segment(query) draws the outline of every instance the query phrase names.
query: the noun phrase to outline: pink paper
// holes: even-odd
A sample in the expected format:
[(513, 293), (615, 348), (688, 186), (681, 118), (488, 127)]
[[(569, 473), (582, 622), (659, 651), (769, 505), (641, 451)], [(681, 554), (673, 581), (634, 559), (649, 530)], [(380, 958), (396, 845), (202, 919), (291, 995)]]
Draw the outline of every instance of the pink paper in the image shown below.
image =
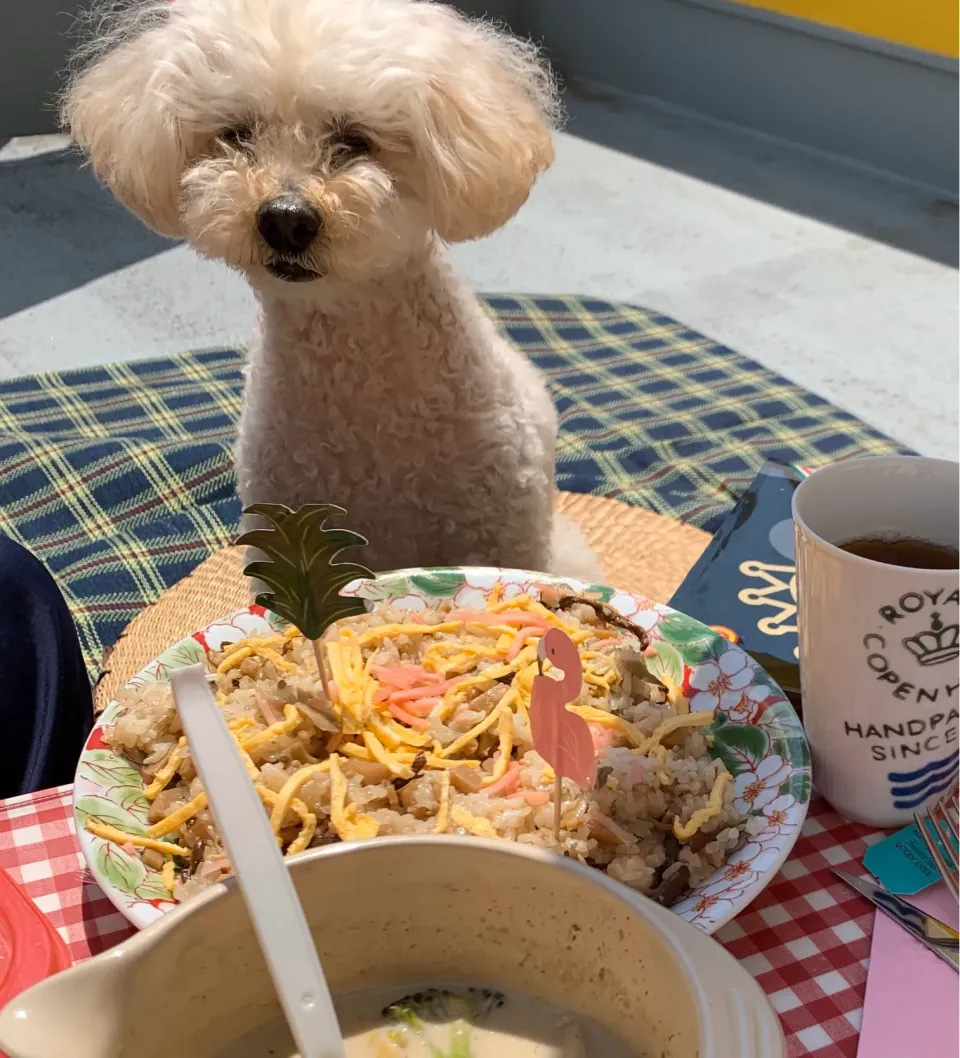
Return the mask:
[[(861, 1032), (857, 1058), (956, 1058), (960, 1044), (958, 1029), (958, 974), (882, 912), (877, 911), (873, 936)], [(958, 924), (958, 907), (943, 883), (908, 899), (914, 905), (956, 928)]]
[(551, 628), (543, 634), (539, 649), (541, 660), (548, 659), (565, 674), (559, 682), (540, 674), (533, 679), (530, 709), (531, 732), (535, 751), (553, 768), (557, 776), (570, 778), (582, 787), (592, 787), (595, 773), (595, 751), (589, 727), (584, 719), (566, 708), (567, 704), (576, 700), (582, 688), (582, 664), (576, 644), (559, 628)]

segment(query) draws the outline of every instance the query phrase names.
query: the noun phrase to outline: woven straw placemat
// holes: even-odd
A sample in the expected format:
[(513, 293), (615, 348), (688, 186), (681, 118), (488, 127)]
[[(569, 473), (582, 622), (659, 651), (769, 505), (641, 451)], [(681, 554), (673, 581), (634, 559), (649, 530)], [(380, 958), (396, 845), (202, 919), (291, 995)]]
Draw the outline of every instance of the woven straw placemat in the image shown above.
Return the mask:
[[(707, 532), (613, 500), (584, 494), (560, 493), (557, 507), (578, 523), (605, 570), (607, 583), (662, 603), (671, 597), (712, 537)], [(95, 691), (96, 710), (102, 710), (133, 675), (175, 642), (215, 620), (250, 603), (248, 583), (242, 573), (243, 548), (227, 547), (212, 555), (133, 620), (103, 659), (104, 674)]]

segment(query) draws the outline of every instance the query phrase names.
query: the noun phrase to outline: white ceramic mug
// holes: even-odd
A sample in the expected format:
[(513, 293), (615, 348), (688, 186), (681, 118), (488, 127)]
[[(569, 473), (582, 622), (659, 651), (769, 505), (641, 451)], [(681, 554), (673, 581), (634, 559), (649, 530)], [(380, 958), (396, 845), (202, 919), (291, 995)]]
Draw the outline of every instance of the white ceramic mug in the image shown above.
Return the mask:
[(814, 785), (841, 814), (852, 820), (883, 827), (903, 825), (948, 787), (958, 770), (958, 709), (960, 698), (958, 605), (960, 577), (957, 570), (929, 570), (890, 565), (850, 554), (837, 545), (879, 536), (917, 539), (958, 548), (958, 464), (946, 460), (895, 456), (846, 460), (817, 471), (797, 488), (793, 498), (796, 539), (802, 714), (812, 752)]

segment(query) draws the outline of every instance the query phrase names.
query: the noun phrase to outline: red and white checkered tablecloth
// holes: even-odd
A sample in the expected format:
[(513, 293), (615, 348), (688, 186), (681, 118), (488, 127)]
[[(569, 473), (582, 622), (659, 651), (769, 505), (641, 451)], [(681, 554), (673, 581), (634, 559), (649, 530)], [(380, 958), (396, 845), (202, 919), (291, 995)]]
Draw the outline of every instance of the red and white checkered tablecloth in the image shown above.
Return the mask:
[[(874, 914), (871, 905), (838, 880), (828, 868), (861, 860), (867, 846), (884, 834), (843, 820), (816, 796), (799, 840), (781, 872), (749, 908), (719, 932), (718, 939), (755, 976), (781, 1017), (790, 1058), (856, 1058)], [(62, 787), (0, 802), (0, 866), (21, 885), (58, 930), (76, 961), (102, 951), (130, 936), (133, 931), (85, 870), (75, 837), (71, 812), (71, 787)]]

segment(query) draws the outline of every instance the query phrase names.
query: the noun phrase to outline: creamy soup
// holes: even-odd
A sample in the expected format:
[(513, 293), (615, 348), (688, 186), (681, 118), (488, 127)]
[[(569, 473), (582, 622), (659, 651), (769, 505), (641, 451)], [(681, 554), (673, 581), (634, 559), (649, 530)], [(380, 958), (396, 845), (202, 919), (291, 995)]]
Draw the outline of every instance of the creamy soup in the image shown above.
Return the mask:
[[(336, 1006), (348, 1058), (632, 1058), (628, 1050), (594, 1022), (572, 1016), (560, 1008), (518, 993), (452, 986), (448, 988), (428, 988), (400, 997), (396, 989), (367, 991), (338, 1000)], [(224, 1051), (220, 1058), (298, 1058), (285, 1023), (276, 1021)]]

